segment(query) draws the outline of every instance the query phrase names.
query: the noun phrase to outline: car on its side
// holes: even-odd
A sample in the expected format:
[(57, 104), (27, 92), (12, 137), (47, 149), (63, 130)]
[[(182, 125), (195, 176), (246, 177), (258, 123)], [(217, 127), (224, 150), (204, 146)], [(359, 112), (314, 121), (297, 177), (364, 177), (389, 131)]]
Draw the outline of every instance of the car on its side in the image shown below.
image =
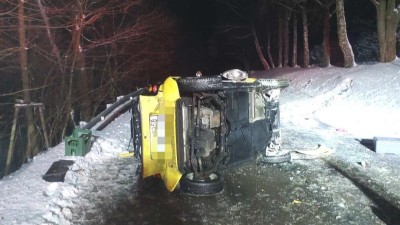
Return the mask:
[(223, 180), (220, 172), (222, 168), (257, 159), (265, 162), (276, 163), (290, 161), (290, 154), (281, 150), (281, 143), (279, 109), (279, 91), (289, 85), (286, 80), (248, 78), (246, 72), (234, 69), (215, 76), (177, 77), (169, 77), (160, 85), (150, 86), (149, 91), (133, 101), (131, 127), (135, 155), (141, 159), (142, 165), (142, 174), (144, 178), (155, 175), (160, 175), (169, 191), (173, 191), (179, 184), (180, 190), (187, 193), (197, 195), (210, 195), (220, 192), (223, 188)]

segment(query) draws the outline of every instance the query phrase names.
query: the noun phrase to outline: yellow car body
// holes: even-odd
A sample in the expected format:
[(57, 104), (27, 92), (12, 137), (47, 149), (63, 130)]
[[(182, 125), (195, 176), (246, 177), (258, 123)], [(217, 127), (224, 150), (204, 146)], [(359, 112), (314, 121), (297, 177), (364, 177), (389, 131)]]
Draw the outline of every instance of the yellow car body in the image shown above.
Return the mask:
[(172, 192), (176, 187), (183, 174), (178, 169), (176, 127), (176, 110), (175, 106), (176, 102), (180, 97), (178, 85), (172, 77), (168, 77), (165, 81), (159, 88), (158, 93), (154, 96), (140, 96), (141, 121), (142, 133), (142, 148), (143, 178), (159, 174), (164, 181), (167, 190)]

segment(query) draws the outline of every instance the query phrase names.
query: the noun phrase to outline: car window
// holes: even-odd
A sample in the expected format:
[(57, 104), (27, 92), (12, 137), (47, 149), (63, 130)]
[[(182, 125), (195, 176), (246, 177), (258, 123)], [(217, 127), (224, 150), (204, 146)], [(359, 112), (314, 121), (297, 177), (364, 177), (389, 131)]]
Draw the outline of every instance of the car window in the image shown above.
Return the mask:
[(265, 105), (262, 93), (255, 91), (253, 91), (249, 93), (249, 101), (250, 105), (249, 110), (249, 121), (252, 122), (256, 122), (254, 121), (265, 119)]

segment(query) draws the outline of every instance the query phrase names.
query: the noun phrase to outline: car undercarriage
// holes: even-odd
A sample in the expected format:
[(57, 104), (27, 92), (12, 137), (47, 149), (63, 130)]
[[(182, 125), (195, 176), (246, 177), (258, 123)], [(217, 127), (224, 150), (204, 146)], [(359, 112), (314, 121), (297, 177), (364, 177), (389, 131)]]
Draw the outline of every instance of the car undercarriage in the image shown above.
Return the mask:
[[(173, 78), (161, 85), (157, 93), (149, 93), (145, 96), (141, 96), (140, 100), (135, 102), (132, 110), (131, 131), (136, 155), (142, 159), (144, 177), (160, 173), (170, 191), (175, 190), (176, 184), (167, 185), (173, 180), (180, 183), (180, 190), (186, 193), (197, 195), (210, 195), (220, 192), (223, 188), (223, 180), (220, 172), (221, 168), (239, 164), (247, 161), (260, 160), (264, 162), (278, 163), (290, 160), (290, 154), (286, 154), (279, 149), (281, 144), (279, 113), (279, 97), (280, 89), (288, 86), (288, 82), (283, 80), (261, 79), (248, 78), (244, 71), (232, 70), (230, 75), (227, 71), (220, 76)], [(146, 167), (155, 168), (149, 172)], [(168, 97), (168, 93), (176, 97), (172, 98)], [(167, 174), (174, 174), (172, 179)], [(156, 145), (158, 150), (153, 150)], [(170, 104), (168, 99), (172, 99)]]

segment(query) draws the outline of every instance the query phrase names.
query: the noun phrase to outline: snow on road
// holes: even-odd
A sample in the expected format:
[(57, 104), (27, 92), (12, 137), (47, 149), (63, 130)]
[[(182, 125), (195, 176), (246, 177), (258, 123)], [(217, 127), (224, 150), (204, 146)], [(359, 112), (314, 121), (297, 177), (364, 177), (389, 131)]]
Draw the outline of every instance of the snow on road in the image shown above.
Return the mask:
[[(95, 134), (99, 136), (93, 144), (92, 150), (84, 157), (77, 157), (76, 162), (67, 174), (64, 183), (51, 183), (44, 181), (42, 177), (53, 162), (63, 158), (64, 152), (64, 143), (50, 149), (42, 154), (37, 156), (29, 163), (25, 165), (18, 171), (0, 180), (0, 224), (91, 224), (105, 222), (108, 215), (118, 211), (117, 206), (119, 201), (130, 201), (136, 181), (135, 171), (138, 164), (131, 158), (119, 158), (118, 154), (128, 149), (129, 139), (129, 112), (122, 115), (102, 131)], [(281, 115), (283, 123), (292, 123), (297, 126), (309, 128), (325, 126), (337, 132), (345, 132), (356, 137), (365, 138), (371, 138), (375, 136), (383, 136), (400, 137), (400, 69), (400, 59), (393, 62), (371, 65), (361, 65), (348, 69), (333, 67), (324, 68), (314, 67), (307, 69), (278, 69), (266, 72), (253, 73), (257, 76), (290, 79), (290, 86), (283, 91), (281, 97)]]

